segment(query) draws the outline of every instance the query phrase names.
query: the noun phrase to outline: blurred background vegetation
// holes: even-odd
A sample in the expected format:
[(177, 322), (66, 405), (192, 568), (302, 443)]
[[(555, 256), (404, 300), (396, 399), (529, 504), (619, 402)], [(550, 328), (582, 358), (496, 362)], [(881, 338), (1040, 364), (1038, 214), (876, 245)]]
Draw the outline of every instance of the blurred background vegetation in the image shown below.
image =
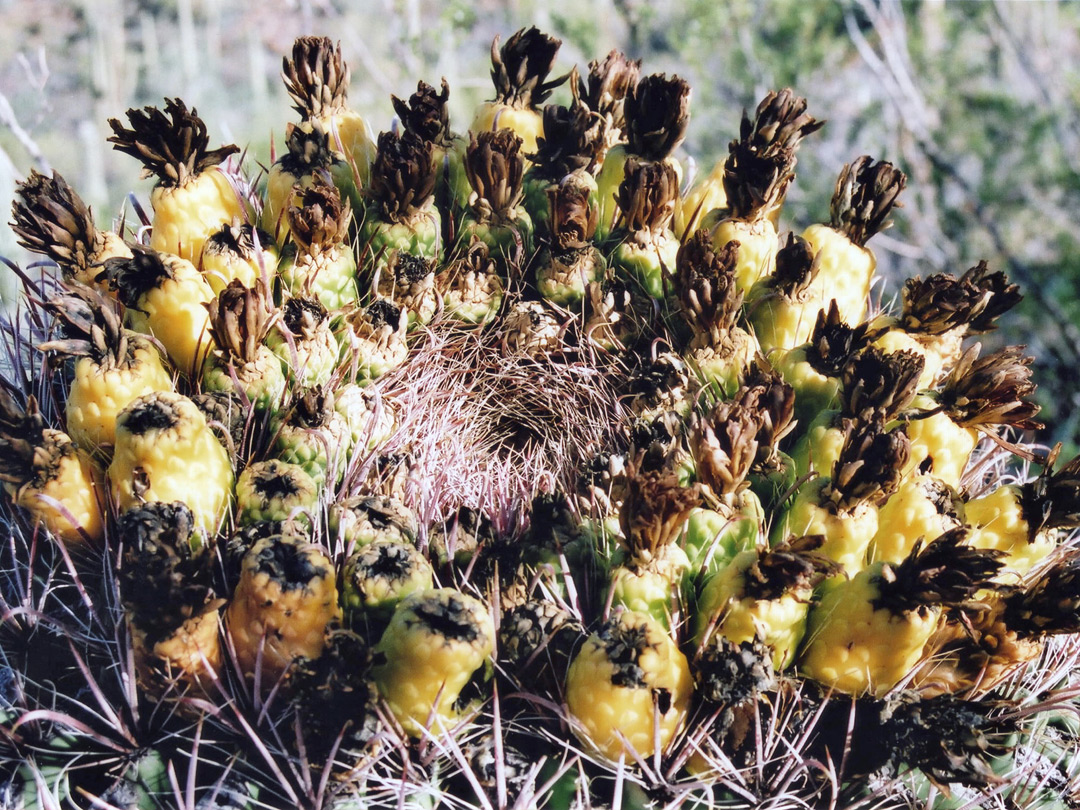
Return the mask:
[[(106, 119), (168, 96), (180, 96), (209, 122), (212, 143), (235, 142), (248, 149), (251, 174), (266, 164), (292, 113), (280, 79), (281, 57), (300, 33), (339, 38), (352, 70), (351, 101), (377, 131), (392, 126), (391, 93), (407, 98), (419, 81), (450, 80), (453, 121), (464, 129), (476, 104), (491, 95), (488, 55), (492, 38), (533, 23), (564, 40), (558, 65), (565, 71), (617, 48), (642, 61), (644, 72), (678, 72), (694, 86), (690, 131), (682, 152), (704, 172), (725, 155), (743, 108), (752, 108), (769, 89), (791, 86), (809, 99), (810, 112), (830, 123), (804, 144), (783, 224), (796, 229), (826, 219), (835, 176), (844, 163), (863, 153), (900, 164), (910, 179), (894, 228), (872, 240), (885, 279), (879, 294), (888, 301), (908, 276), (947, 271), (959, 274), (983, 258), (1021, 285), (1027, 297), (986, 343), (1025, 343), (1034, 354), (1047, 428), (1042, 441), (1065, 441), (1073, 454), (1080, 440), (1080, 165), (1080, 4), (1064, 2), (889, 2), (885, 0), (576, 0), (572, 3), (529, 0), (268, 0), (0, 0), (0, 205), (7, 209), (13, 184), (31, 168), (60, 170), (105, 222), (119, 213), (129, 191), (145, 202), (151, 182), (139, 178), (136, 163), (108, 146)], [(0, 226), (0, 254), (24, 263), (9, 230)]]

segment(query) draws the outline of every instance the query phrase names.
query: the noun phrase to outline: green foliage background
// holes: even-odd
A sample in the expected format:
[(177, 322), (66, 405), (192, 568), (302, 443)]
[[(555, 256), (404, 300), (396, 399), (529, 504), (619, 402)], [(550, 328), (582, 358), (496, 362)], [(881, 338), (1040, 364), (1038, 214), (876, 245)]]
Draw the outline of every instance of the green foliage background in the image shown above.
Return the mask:
[[(106, 118), (178, 95), (207, 118), (213, 139), (247, 146), (251, 172), (270, 161), (271, 147), (293, 116), (279, 78), (280, 60), (298, 34), (313, 33), (340, 39), (353, 73), (350, 101), (378, 130), (392, 126), (391, 94), (407, 96), (419, 81), (450, 80), (453, 121), (463, 130), (476, 103), (490, 95), (488, 55), (491, 39), (532, 23), (565, 40), (558, 65), (567, 70), (617, 47), (642, 60), (646, 72), (679, 72), (694, 86), (691, 127), (683, 150), (703, 172), (724, 156), (744, 108), (752, 108), (767, 90), (790, 85), (809, 99), (811, 111), (830, 124), (805, 144), (783, 224), (796, 230), (826, 217), (834, 178), (842, 164), (863, 153), (901, 164), (911, 180), (893, 229), (871, 241), (883, 272), (882, 299), (897, 295), (903, 278), (942, 271), (961, 272), (983, 258), (1008, 272), (1028, 296), (986, 343), (1024, 343), (1035, 356), (1047, 429), (1039, 440), (1080, 447), (1080, 239), (1080, 4), (1064, 2), (918, 2), (795, 0), (607, 0), (484, 2), (469, 0), (271, 0), (256, 4), (234, 0), (0, 0), (0, 206), (7, 207), (14, 182), (31, 168), (59, 170), (93, 206), (102, 221), (118, 214), (129, 190), (145, 201), (149, 186), (132, 160), (108, 149)], [(0, 227), (0, 253), (23, 263), (10, 230)]]

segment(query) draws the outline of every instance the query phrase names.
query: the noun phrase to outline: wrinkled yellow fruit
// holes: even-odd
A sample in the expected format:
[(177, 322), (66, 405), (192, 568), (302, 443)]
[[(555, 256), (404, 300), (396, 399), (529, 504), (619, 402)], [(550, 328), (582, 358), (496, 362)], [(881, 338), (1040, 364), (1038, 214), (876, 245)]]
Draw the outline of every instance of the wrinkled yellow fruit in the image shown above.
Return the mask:
[(348, 109), (325, 115), (320, 118), (323, 128), (328, 133), (330, 149), (342, 153), (344, 161), (353, 171), (357, 188), (365, 188), (368, 183), (371, 165), (374, 161), (377, 149), (375, 140), (371, 128), (359, 113)]
[(568, 671), (566, 690), (566, 704), (575, 721), (572, 727), (581, 740), (609, 760), (615, 761), (624, 755), (631, 761), (635, 755), (645, 759), (665, 749), (685, 720), (694, 687), (687, 660), (658, 622), (647, 614), (621, 610), (587, 639), (578, 652)]
[(746, 578), (748, 569), (761, 557), (757, 550), (749, 550), (740, 553), (706, 584), (699, 601), (696, 640), (699, 645), (704, 642), (711, 623), (715, 622), (712, 632), (721, 636), (736, 644), (758, 640), (771, 649), (773, 666), (777, 671), (781, 671), (791, 664), (805, 630), (812, 589), (808, 587), (796, 588), (774, 599), (756, 599), (746, 594)]
[(151, 203), (154, 213), (150, 245), (153, 249), (181, 257), (197, 265), (201, 257), (205, 241), (223, 225), (235, 221), (249, 221), (251, 216), (248, 204), (242, 197), (227, 174), (219, 168), (210, 167), (194, 175), (185, 184), (173, 186), (157, 185), (151, 194)]
[(298, 658), (316, 659), (323, 651), (327, 625), (340, 615), (335, 568), (327, 556), (315, 545), (293, 537), (278, 535), (259, 540), (243, 557), (240, 579), (226, 612), (227, 629), (232, 640), (240, 670), (247, 676), (257, 678), (263, 691), (269, 691), (293, 661)]
[(139, 297), (135, 307), (128, 307), (125, 317), (132, 329), (151, 335), (160, 341), (176, 370), (187, 376), (197, 374), (201, 369), (206, 357), (215, 345), (209, 327), (209, 313), (206, 306), (214, 297), (211, 287), (191, 262), (184, 259), (163, 254), (161, 257), (170, 275)]
[(706, 215), (715, 210), (725, 208), (727, 204), (726, 192), (723, 184), (726, 162), (726, 158), (716, 162), (709, 174), (697, 181), (687, 193), (676, 200), (676, 206), (673, 227), (676, 236), (683, 241), (689, 238), (702, 224)]
[(722, 220), (713, 231), (712, 238), (714, 248), (719, 250), (732, 241), (737, 241), (739, 245), (737, 254), (735, 274), (737, 288), (744, 293), (748, 292), (755, 283), (774, 272), (779, 243), (776, 228), (770, 220), (765, 218), (753, 221), (734, 219)]
[[(958, 488), (971, 455), (978, 443), (979, 435), (977, 431), (958, 424), (946, 413), (940, 412), (926, 418), (910, 420), (904, 428), (911, 441), (909, 459), (904, 471), (905, 475), (916, 469), (928, 472), (954, 488)], [(912, 406), (927, 411), (936, 405), (929, 398), (920, 396), (915, 399)]]
[(380, 693), (407, 734), (419, 737), (428, 729), (436, 732), (457, 723), (460, 718), (455, 703), (468, 681), (493, 653), (495, 636), (494, 624), (487, 607), (479, 600), (450, 588), (443, 588), (413, 593), (398, 603), (390, 623), (375, 649), (386, 661), (373, 669), (373, 677)]
[(872, 541), (867, 555), (870, 562), (881, 561), (899, 563), (909, 556), (917, 540), (922, 539), (925, 545), (964, 522), (963, 505), (953, 488), (932, 476), (912, 474), (906, 477), (899, 487), (879, 509), (879, 528)]
[(173, 392), (158, 392), (135, 399), (118, 417), (113, 460), (109, 468), (111, 491), (121, 512), (146, 502), (183, 502), (190, 508), (199, 526), (214, 534), (225, 516), (233, 491), (233, 473), (230, 457), (206, 422), (205, 416), (191, 400)]
[(98, 281), (97, 277), (101, 274), (105, 262), (113, 258), (131, 258), (133, 254), (131, 248), (119, 235), (112, 231), (97, 231), (97, 235), (101, 241), (100, 247), (90, 255), (86, 257), (84, 262), (73, 265), (74, 272), (73, 276), (74, 280), (87, 286), (91, 287), (107, 297), (115, 298), (115, 292), (110, 290), (107, 281)]
[(1021, 487), (1015, 485), (1003, 485), (986, 495), (968, 501), (965, 506), (965, 520), (974, 529), (968, 543), (977, 548), (994, 549), (1005, 552), (1002, 575), (999, 579), (1013, 585), (1051, 553), (1057, 546), (1055, 531), (1038, 532), (1033, 539), (1030, 534), (1030, 525), (1025, 517), (1019, 496)]
[(841, 383), (840, 378), (827, 376), (816, 370), (807, 357), (807, 346), (803, 345), (786, 352), (777, 352), (769, 357), (775, 369), (787, 384), (792, 386), (796, 393), (795, 406), (800, 430), (805, 430), (812, 420), (823, 411), (837, 407)]
[(509, 129), (522, 139), (521, 153), (525, 155), (534, 154), (537, 150), (537, 138), (543, 136), (543, 118), (540, 112), (531, 108), (517, 108), (501, 102), (490, 101), (482, 103), (478, 108), (473, 121), (469, 128), (471, 132), (477, 133), (502, 129)]
[(828, 291), (830, 296), (836, 300), (841, 319), (847, 324), (857, 324), (863, 321), (867, 312), (870, 287), (876, 266), (876, 259), (871, 251), (854, 243), (843, 233), (823, 224), (815, 224), (804, 230), (803, 237), (810, 245), (820, 268), (814, 284)]
[(823, 476), (830, 476), (843, 448), (845, 435), (835, 411), (827, 411), (819, 414), (817, 418), (804, 428), (805, 431), (791, 450), (791, 454), (800, 476), (813, 472)]
[(822, 490), (830, 483), (830, 479), (823, 477), (812, 480), (801, 487), (782, 525), (784, 536), (773, 538), (781, 541), (785, 536), (824, 535), (825, 541), (819, 552), (843, 567), (848, 576), (853, 576), (864, 568), (867, 547), (877, 531), (879, 520), (878, 509), (869, 503), (860, 502), (849, 511), (828, 509)]
[(177, 678), (193, 686), (205, 688), (222, 669), (224, 655), (220, 640), (220, 609), (226, 600), (215, 600), (169, 635), (148, 648), (145, 643), (146, 634), (129, 621), (133, 644), (134, 661), (141, 687), (156, 690), (159, 686), (160, 677), (155, 673), (159, 671), (167, 678)]
[(610, 575), (613, 605), (620, 605), (630, 610), (651, 615), (667, 629), (670, 625), (670, 617), (675, 604), (674, 598), (678, 592), (679, 583), (691, 568), (691, 563), (685, 551), (677, 545), (662, 546), (648, 563), (623, 565), (613, 568)]
[(813, 285), (795, 301), (776, 294), (770, 294), (769, 278), (756, 283), (748, 296), (747, 317), (764, 353), (770, 358), (782, 351), (789, 351), (806, 343), (811, 339), (819, 313), (828, 307), (829, 300), (825, 290)]
[(20, 487), (5, 483), (5, 488), (17, 504), (25, 509), (54, 536), (66, 544), (77, 545), (87, 542), (98, 543), (104, 538), (102, 472), (86, 453), (78, 450), (68, 435), (58, 430), (46, 429), (43, 433), (43, 452), (40, 456), (48, 461), (39, 470), (35, 456), (35, 478)]
[(136, 398), (148, 393), (173, 390), (172, 376), (165, 370), (157, 350), (149, 341), (134, 339), (135, 345), (130, 363), (123, 367), (112, 367), (104, 369), (90, 357), (80, 358), (75, 364), (73, 377), (65, 405), (66, 423), (69, 435), (83, 449), (93, 452), (102, 445), (114, 445), (116, 420), (119, 413)]
[(882, 563), (877, 563), (848, 580), (834, 579), (827, 583), (820, 601), (810, 611), (807, 631), (798, 664), (799, 673), (846, 694), (881, 697), (911, 673), (921, 658), (923, 649), (938, 625), (940, 613), (936, 608), (921, 605), (913, 610), (896, 613), (884, 607), (876, 609), (874, 604), (880, 595), (879, 583), (882, 575)]

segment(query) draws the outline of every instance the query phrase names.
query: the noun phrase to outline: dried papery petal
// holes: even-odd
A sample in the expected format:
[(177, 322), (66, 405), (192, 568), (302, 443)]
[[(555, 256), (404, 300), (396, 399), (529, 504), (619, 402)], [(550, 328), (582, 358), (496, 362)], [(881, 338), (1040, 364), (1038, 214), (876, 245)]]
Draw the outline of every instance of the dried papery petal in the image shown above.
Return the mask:
[(425, 140), (444, 147), (452, 144), (453, 136), (449, 127), (449, 112), (447, 104), (449, 96), (449, 86), (445, 78), (441, 81), (441, 92), (436, 92), (435, 88), (420, 80), (416, 91), (406, 101), (391, 95), (392, 105), (406, 132), (410, 132)]
[(90, 356), (103, 371), (123, 366), (131, 362), (135, 346), (129, 339), (135, 334), (124, 328), (121, 314), (115, 301), (106, 298), (92, 288), (69, 281), (66, 294), (54, 296), (45, 305), (61, 325), (63, 337), (39, 344), (38, 349), (47, 352), (56, 352), (63, 356)]
[(1057, 471), (1053, 469), (1061, 446), (1057, 445), (1051, 452), (1045, 462), (1046, 466), (1037, 478), (1021, 486), (1019, 495), (1024, 519), (1028, 524), (1030, 540), (1034, 542), (1037, 537), (1044, 532), (1062, 529), (1068, 530), (1080, 527), (1080, 455), (1074, 458)]
[(974, 314), (968, 328), (969, 333), (981, 333), (991, 331), (996, 328), (996, 320), (1003, 314), (1017, 305), (1023, 298), (1018, 286), (1009, 282), (1005, 274), (1000, 271), (991, 271), (985, 261), (981, 261), (963, 274), (961, 282), (970, 284), (983, 291), (989, 297), (980, 313)]
[(864, 502), (876, 505), (883, 503), (897, 489), (910, 452), (910, 440), (902, 430), (886, 431), (880, 418), (868, 421), (844, 420), (844, 442), (824, 495), (840, 510), (847, 511)]
[(743, 219), (761, 219), (782, 205), (788, 187), (794, 179), (795, 155), (801, 139), (821, 128), (825, 124), (806, 113), (807, 101), (788, 88), (778, 92), (771, 92), (759, 103), (753, 120), (744, 109), (740, 129), (740, 138), (729, 143), (729, 156), (726, 161), (723, 181), (732, 217)]
[(329, 37), (303, 36), (294, 41), (291, 57), (282, 57), (282, 77), (295, 109), (304, 119), (312, 119), (339, 113), (346, 109), (351, 70), (343, 60), (340, 43), (334, 43)]
[(321, 327), (329, 322), (330, 316), (326, 308), (317, 298), (305, 296), (292, 296), (282, 305), (280, 325), (287, 329), (295, 338), (305, 340), (313, 338)]
[(809, 243), (801, 237), (789, 232), (781, 238), (781, 246), (777, 253), (775, 269), (769, 282), (772, 289), (790, 300), (798, 300), (800, 295), (808, 290), (817, 276), (820, 266)]
[(898, 198), (906, 184), (907, 176), (888, 161), (875, 162), (868, 156), (862, 156), (844, 167), (839, 176), (831, 203), (831, 223), (833, 228), (846, 234), (853, 244), (862, 246), (875, 234), (889, 227), (892, 223), (887, 219), (894, 207), (899, 206)]
[(914, 351), (903, 351), (887, 353), (870, 346), (847, 365), (842, 374), (841, 409), (844, 416), (859, 419), (865, 419), (874, 412), (880, 413), (886, 421), (896, 418), (898, 414), (910, 405), (918, 390), (918, 382), (925, 364), (925, 358)]
[(45, 255), (57, 263), (66, 278), (91, 271), (90, 265), (105, 245), (105, 235), (95, 227), (91, 209), (55, 169), (50, 177), (31, 169), (27, 179), (16, 186), (16, 198), (13, 203), (11, 228), (18, 238), (20, 246), (32, 252)]
[(512, 218), (513, 211), (520, 204), (525, 166), (525, 158), (521, 151), (522, 139), (508, 128), (470, 134), (470, 142), (465, 159), (465, 172), (474, 191), (470, 204), (480, 222), (500, 222)]
[(347, 237), (352, 215), (350, 203), (340, 193), (335, 185), (321, 175), (316, 175), (309, 186), (295, 185), (287, 213), (292, 240), (296, 243), (301, 250), (310, 253), (342, 244)]
[(31, 396), (27, 397), (25, 408), (21, 406), (5, 386), (0, 386), (0, 454), (0, 481), (19, 487), (33, 480), (37, 476), (36, 463), (46, 460), (41, 449), (47, 445), (47, 435), (50, 431), (35, 398)]
[(680, 247), (676, 259), (677, 286), (685, 317), (696, 332), (708, 335), (712, 346), (719, 346), (736, 323), (742, 312), (743, 292), (737, 288), (735, 272), (739, 243), (732, 241), (716, 251), (707, 230), (699, 231)]
[(633, 464), (628, 471), (626, 493), (620, 512), (620, 522), (624, 536), (634, 558), (637, 562), (647, 562), (676, 540), (691, 511), (700, 504), (700, 495), (697, 485), (685, 486), (680, 483), (677, 474), (671, 470), (659, 469), (644, 470)]
[(1035, 358), (1023, 355), (1024, 346), (1010, 346), (980, 358), (981, 344), (976, 343), (967, 349), (943, 383), (938, 398), (940, 404), (958, 424), (986, 429), (1007, 425), (1022, 430), (1036, 430), (1044, 426), (1033, 418), (1042, 408), (1029, 399), (1036, 391), (1036, 384), (1031, 381), (1031, 365)]
[(372, 166), (369, 190), (383, 217), (392, 222), (406, 221), (433, 198), (437, 176), (432, 160), (432, 142), (423, 140), (418, 134), (407, 132), (400, 136), (392, 132), (384, 132), (379, 135), (376, 157)]
[(641, 78), (629, 91), (625, 98), (624, 106), (629, 153), (648, 161), (664, 161), (678, 146), (685, 136), (689, 121), (690, 85), (679, 76), (669, 77), (663, 74), (653, 74)]
[(691, 450), (697, 464), (698, 479), (718, 497), (734, 496), (747, 487), (746, 480), (757, 457), (759, 448), (758, 435), (761, 425), (761, 412), (756, 408), (739, 401), (717, 403), (707, 414), (696, 419), (691, 430)]
[(735, 401), (748, 408), (755, 409), (759, 415), (759, 428), (757, 436), (759, 446), (758, 463), (766, 460), (776, 451), (781, 440), (797, 427), (794, 417), (795, 409), (795, 390), (783, 380), (779, 374), (767, 367), (762, 359), (753, 363), (747, 373), (743, 386), (734, 396)]
[(127, 128), (117, 119), (108, 119), (113, 133), (107, 140), (118, 151), (134, 156), (144, 164), (144, 173), (155, 176), (163, 186), (181, 186), (200, 173), (222, 163), (227, 157), (240, 151), (236, 145), (227, 145), (214, 150), (208, 150), (209, 138), (206, 124), (194, 108), (189, 109), (179, 98), (167, 99), (164, 112), (153, 106), (127, 110), (126, 115), (131, 126)]
[(841, 567), (819, 551), (826, 540), (821, 534), (788, 539), (760, 552), (758, 558), (745, 573), (745, 596), (760, 600), (778, 599), (785, 594), (797, 591), (806, 591), (815, 587), (825, 578), (840, 573)]
[(827, 377), (840, 377), (845, 369), (851, 362), (869, 343), (869, 326), (866, 322), (852, 327), (842, 320), (835, 299), (830, 304), (828, 311), (823, 310), (819, 312), (806, 352), (807, 360), (816, 371)]
[(215, 344), (229, 363), (238, 366), (256, 360), (257, 352), (277, 318), (278, 312), (259, 287), (247, 288), (238, 280), (232, 280), (226, 288), (207, 305), (209, 312), (209, 325)]
[(549, 104), (543, 111), (543, 135), (537, 137), (537, 153), (531, 156), (534, 169), (549, 180), (555, 182), (574, 171), (581, 170), (594, 173), (602, 157), (605, 130), (603, 122), (583, 102), (577, 101), (567, 107)]
[(304, 126), (298, 126), (291, 122), (286, 125), (285, 138), (287, 152), (281, 158), (281, 168), (294, 177), (301, 177), (323, 170), (329, 170), (333, 165), (335, 159), (330, 147), (330, 135), (318, 119), (313, 119)]
[(1004, 565), (1000, 560), (1006, 554), (1001, 551), (976, 548), (965, 544), (971, 530), (964, 525), (946, 532), (924, 547), (921, 541), (917, 541), (910, 554), (899, 565), (887, 564), (879, 588), (881, 593), (874, 607), (887, 607), (895, 613), (916, 609), (928, 605), (942, 605), (957, 606), (970, 600), (982, 589), (986, 588)]
[(931, 335), (941, 335), (958, 328), (964, 328), (984, 311), (993, 296), (990, 292), (946, 273), (933, 274), (924, 280), (920, 277), (909, 278), (905, 283), (903, 291), (903, 313), (900, 323), (907, 332)]
[(651, 235), (659, 233), (670, 226), (679, 192), (678, 176), (671, 164), (643, 161), (631, 157), (626, 162), (625, 177), (618, 190), (617, 201), (622, 214), (623, 224), (631, 234)]
[(534, 26), (527, 29), (521, 29), (511, 36), (500, 49), (499, 37), (495, 37), (491, 45), (492, 78), (496, 91), (495, 100), (517, 108), (526, 109), (538, 107), (556, 87), (566, 81), (565, 76), (549, 81), (545, 80), (553, 68), (562, 41), (546, 35)]
[(589, 189), (569, 177), (563, 182), (549, 188), (548, 193), (551, 216), (550, 228), (555, 245), (561, 251), (580, 250), (589, 246), (595, 233), (599, 219), (599, 208), (592, 202)]
[(608, 130), (624, 133), (626, 129), (625, 100), (638, 83), (640, 72), (641, 60), (631, 60), (621, 52), (612, 49), (603, 60), (593, 60), (589, 62), (587, 78), (578, 78), (577, 95), (592, 111), (606, 120)]

